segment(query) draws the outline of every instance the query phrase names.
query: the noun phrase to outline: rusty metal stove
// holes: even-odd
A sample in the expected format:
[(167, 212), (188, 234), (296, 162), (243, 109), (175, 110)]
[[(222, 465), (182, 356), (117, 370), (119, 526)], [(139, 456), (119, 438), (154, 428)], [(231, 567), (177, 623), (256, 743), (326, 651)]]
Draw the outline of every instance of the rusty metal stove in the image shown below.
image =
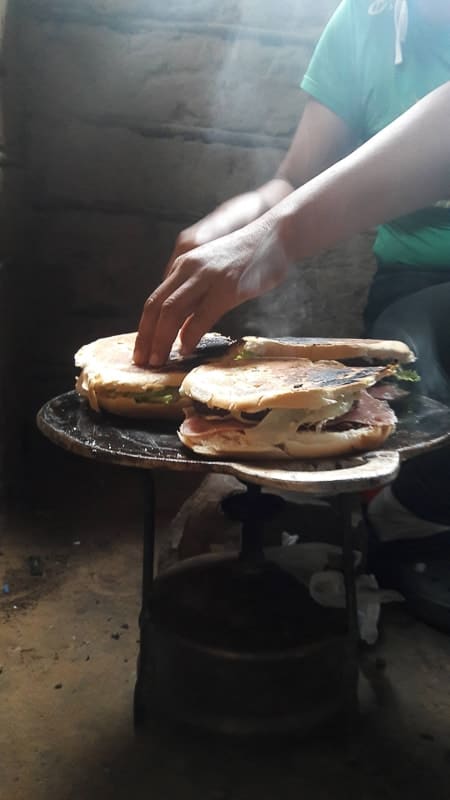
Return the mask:
[[(344, 709), (351, 718), (357, 708), (358, 656), (358, 628), (353, 549), (352, 509), (364, 490), (376, 488), (393, 480), (399, 469), (400, 460), (446, 443), (450, 438), (450, 409), (424, 396), (412, 397), (400, 413), (397, 431), (380, 451), (343, 459), (285, 462), (237, 462), (200, 458), (187, 451), (179, 442), (173, 425), (96, 415), (74, 391), (48, 401), (38, 413), (38, 428), (53, 442), (78, 455), (143, 470), (145, 503), (141, 630), (134, 709), (135, 725), (142, 726), (150, 714), (165, 713), (178, 721), (221, 732), (243, 734), (305, 732)], [(155, 505), (152, 469), (211, 471), (234, 475), (247, 485), (247, 493), (224, 502), (224, 511), (242, 523), (241, 551), (237, 555), (205, 556), (185, 561), (154, 579)], [(317, 607), (301, 583), (263, 556), (262, 533), (264, 521), (279, 508), (280, 499), (261, 491), (262, 487), (327, 497), (337, 512), (337, 525), (342, 544), (347, 606), (344, 612)]]

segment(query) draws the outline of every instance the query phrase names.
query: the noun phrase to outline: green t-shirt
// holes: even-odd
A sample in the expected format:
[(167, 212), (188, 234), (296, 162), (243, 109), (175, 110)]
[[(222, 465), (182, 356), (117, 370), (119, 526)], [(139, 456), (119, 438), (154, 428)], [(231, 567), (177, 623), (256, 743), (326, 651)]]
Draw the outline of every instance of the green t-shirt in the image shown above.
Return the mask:
[[(424, 19), (415, 7), (414, 0), (409, 1), (409, 21), (406, 39), (402, 46), (403, 62), (396, 66), (394, 62), (395, 44), (394, 3), (390, 0), (343, 0), (328, 24), (317, 46), (301, 85), (304, 90), (343, 119), (356, 133), (360, 140), (365, 141), (381, 130), (432, 90), (450, 80), (450, 24), (434, 24)], [(450, 270), (450, 199), (433, 205), (379, 227), (374, 249), (375, 253), (382, 263), (404, 263), (414, 266), (430, 266)], [(444, 130), (441, 135), (450, 136), (450, 130)]]

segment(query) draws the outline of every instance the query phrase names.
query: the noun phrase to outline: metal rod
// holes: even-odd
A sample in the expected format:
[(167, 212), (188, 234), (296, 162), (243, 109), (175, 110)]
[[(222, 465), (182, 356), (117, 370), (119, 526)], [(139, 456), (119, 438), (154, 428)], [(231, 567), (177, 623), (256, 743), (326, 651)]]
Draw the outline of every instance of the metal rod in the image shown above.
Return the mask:
[(248, 506), (242, 522), (241, 545), (240, 560), (246, 562), (259, 562), (264, 561), (264, 555), (262, 529), (264, 524), (260, 513), (258, 513), (261, 494), (261, 487), (256, 484), (247, 484), (247, 492)]
[(143, 501), (144, 511), (143, 552), (142, 593), (142, 613), (149, 610), (154, 577), (155, 534), (155, 490), (153, 470), (143, 470), (143, 481), (144, 497)]
[(338, 497), (338, 506), (342, 536), (343, 554), (343, 568), (346, 598), (347, 623), (348, 629), (347, 637), (348, 647), (347, 672), (347, 684), (349, 721), (352, 723), (358, 709), (358, 676), (359, 672), (358, 661), (358, 650), (359, 634), (357, 598), (353, 549), (352, 503), (353, 495), (343, 494)]
[(143, 491), (143, 554), (142, 577), (142, 601), (139, 619), (140, 636), (139, 641), (139, 650), (137, 662), (137, 675), (134, 698), (134, 724), (137, 729), (144, 724), (147, 714), (145, 699), (145, 687), (151, 665), (151, 651), (152, 641), (150, 621), (150, 607), (153, 587), (154, 571), (155, 539), (155, 490), (153, 470), (141, 470), (141, 475)]

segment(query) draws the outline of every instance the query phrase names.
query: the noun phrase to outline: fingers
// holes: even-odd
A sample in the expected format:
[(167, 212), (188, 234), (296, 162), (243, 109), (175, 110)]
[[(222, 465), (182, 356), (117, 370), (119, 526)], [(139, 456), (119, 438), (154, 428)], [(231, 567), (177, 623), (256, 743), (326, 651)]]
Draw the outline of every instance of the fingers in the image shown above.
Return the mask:
[(152, 301), (152, 295), (145, 302), (143, 311), (140, 320), (137, 334), (134, 346), (133, 359), (135, 364), (142, 367), (148, 365), (150, 359), (150, 355), (152, 336), (156, 321), (155, 319), (156, 311), (155, 307), (151, 305)]
[(167, 264), (163, 274), (163, 280), (165, 280), (171, 275), (174, 263), (179, 254), (176, 250), (174, 250)]
[(173, 289), (177, 287), (172, 276), (172, 279), (167, 279), (161, 283), (159, 287), (149, 296), (145, 302), (139, 324), (134, 350), (133, 359), (138, 366), (147, 366), (150, 360), (152, 341), (155, 328), (159, 317), (161, 305), (170, 294)]
[(210, 330), (216, 321), (238, 303), (225, 286), (216, 288), (215, 292), (211, 292), (211, 283), (200, 280), (195, 276), (179, 286), (171, 293), (166, 290), (162, 293), (162, 286), (146, 302), (140, 324), (135, 346), (134, 361), (140, 366), (160, 366), (166, 362), (170, 352), (171, 346), (176, 337), (180, 333), (182, 355), (190, 353), (204, 334)]
[(239, 277), (246, 262), (246, 248), (235, 242), (236, 234), (230, 234), (226, 248), (223, 242), (208, 244), (176, 259), (168, 268), (170, 272), (164, 281), (146, 301), (139, 325), (134, 354), (135, 363), (140, 366), (161, 366), (167, 359), (173, 342), (181, 328), (182, 352), (190, 352), (205, 332), (225, 313), (248, 298), (239, 286)]
[(151, 366), (160, 366), (166, 362), (173, 342), (182, 326), (193, 311), (201, 302), (203, 291), (200, 284), (192, 280), (187, 282), (174, 292), (162, 303), (159, 316), (154, 329), (149, 362)]
[(212, 303), (210, 294), (207, 294), (202, 301), (197, 307), (195, 311), (185, 322), (180, 330), (181, 352), (183, 355), (187, 355), (193, 351), (203, 335), (212, 329), (215, 324), (233, 305), (223, 300)]
[(190, 275), (184, 276), (183, 263), (178, 262), (178, 269), (170, 274), (145, 301), (138, 328), (133, 355), (134, 362), (139, 366), (147, 366), (150, 362), (152, 351), (152, 344), (154, 333), (161, 311), (162, 305), (170, 296)]
[(167, 360), (172, 344), (175, 339), (180, 328), (202, 298), (202, 290), (198, 282), (193, 277), (184, 281), (180, 275), (174, 273), (147, 299), (143, 311), (135, 344), (134, 355), (134, 361), (139, 366), (160, 366)]

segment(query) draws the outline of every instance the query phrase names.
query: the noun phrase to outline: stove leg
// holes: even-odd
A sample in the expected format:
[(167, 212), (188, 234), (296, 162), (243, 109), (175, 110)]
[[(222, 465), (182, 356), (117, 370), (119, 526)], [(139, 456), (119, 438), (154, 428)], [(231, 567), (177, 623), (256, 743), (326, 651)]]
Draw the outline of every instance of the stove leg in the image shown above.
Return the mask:
[(358, 655), (359, 637), (357, 598), (353, 549), (354, 545), (353, 538), (352, 513), (353, 501), (352, 495), (345, 494), (338, 497), (338, 508), (342, 535), (343, 553), (343, 567), (345, 586), (348, 633), (347, 638), (347, 659), (345, 689), (347, 695), (346, 700), (346, 711), (350, 732), (354, 728), (359, 710), (358, 695), (359, 661)]
[(134, 695), (134, 723), (135, 729), (142, 727), (146, 720), (147, 712), (144, 697), (144, 681), (148, 683), (151, 657), (150, 627), (149, 622), (154, 573), (155, 541), (155, 491), (153, 474), (151, 470), (143, 470), (142, 474), (144, 494), (144, 521), (142, 587), (142, 600), (139, 618), (140, 638), (140, 646), (137, 663), (137, 677)]
[(247, 491), (248, 505), (247, 512), (242, 519), (241, 547), (239, 559), (243, 562), (254, 564), (259, 564), (263, 563), (265, 559), (263, 547), (263, 530), (264, 522), (258, 513), (258, 502), (262, 503), (261, 499), (262, 495), (261, 486), (253, 484), (247, 484)]

